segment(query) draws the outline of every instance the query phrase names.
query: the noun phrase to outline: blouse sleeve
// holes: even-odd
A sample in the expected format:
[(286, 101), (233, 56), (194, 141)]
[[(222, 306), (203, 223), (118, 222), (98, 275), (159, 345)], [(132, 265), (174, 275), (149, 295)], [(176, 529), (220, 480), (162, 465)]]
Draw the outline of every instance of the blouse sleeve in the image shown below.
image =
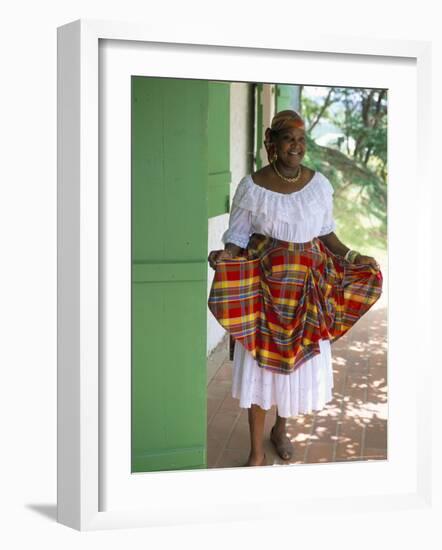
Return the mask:
[(329, 180), (325, 178), (325, 202), (326, 206), (321, 228), (319, 232), (318, 236), (326, 235), (332, 232), (336, 229), (336, 224), (333, 213), (333, 196), (334, 190)]
[(240, 182), (233, 198), (230, 212), (228, 229), (222, 235), (221, 239), (224, 244), (230, 242), (242, 248), (246, 248), (250, 238), (252, 222), (252, 211), (240, 207), (237, 203), (239, 199), (243, 194), (245, 192), (244, 183)]

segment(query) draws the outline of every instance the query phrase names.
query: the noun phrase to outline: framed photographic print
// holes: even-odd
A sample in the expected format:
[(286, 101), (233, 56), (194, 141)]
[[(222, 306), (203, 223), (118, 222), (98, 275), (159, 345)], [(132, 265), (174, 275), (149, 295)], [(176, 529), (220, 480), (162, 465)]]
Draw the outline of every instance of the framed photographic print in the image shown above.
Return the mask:
[[(422, 390), (429, 377), (429, 361), (424, 375), (417, 381), (413, 365), (429, 351), (427, 333), (412, 348), (403, 345), (404, 299), (407, 295), (407, 319), (429, 312), (428, 288), (433, 284), (426, 263), (431, 241), (426, 210), (431, 201), (431, 185), (416, 183), (417, 166), (427, 166), (425, 145), (430, 109), (425, 83), (429, 76), (429, 47), (427, 43), (336, 38), (296, 39), (264, 47), (259, 43), (200, 43), (196, 37), (158, 35), (138, 24), (81, 20), (58, 28), (58, 521), (81, 530), (279, 517), (287, 510), (301, 514), (324, 511), (337, 502), (342, 513), (355, 508), (365, 512), (427, 506), (430, 498), (429, 436), (423, 421), (430, 409)], [(271, 467), (243, 468), (245, 447), (226, 445), (227, 433), (244, 441), (248, 427), (227, 397), (231, 373), (229, 343), (206, 308), (211, 279), (207, 259), (210, 250), (224, 247), (221, 239), (239, 180), (265, 163), (264, 130), (276, 112), (286, 109), (300, 110), (309, 129), (309, 165), (326, 174), (335, 189), (339, 228), (355, 246), (364, 246), (367, 253), (384, 247), (381, 265), (385, 272), (383, 310), (363, 326), (361, 341), (369, 342), (373, 369), (388, 366), (373, 386), (368, 377), (368, 360), (354, 338), (351, 377), (360, 383), (350, 396), (383, 432), (382, 444), (357, 439), (346, 445), (343, 431), (331, 432), (328, 444), (316, 445), (310, 429), (310, 441), (294, 441), (301, 453), (289, 464), (273, 461)], [(414, 267), (422, 282), (412, 300), (402, 265), (411, 246), (417, 252)], [(335, 354), (334, 373), (339, 377), (347, 356)], [(335, 383), (335, 390), (342, 411), (345, 396)], [(370, 220), (360, 218), (360, 204), (371, 213)], [(416, 232), (408, 232), (410, 217), (418, 221)], [(376, 409), (367, 407), (369, 390)], [(313, 429), (324, 427), (315, 416)], [(362, 422), (360, 433), (368, 433)]]

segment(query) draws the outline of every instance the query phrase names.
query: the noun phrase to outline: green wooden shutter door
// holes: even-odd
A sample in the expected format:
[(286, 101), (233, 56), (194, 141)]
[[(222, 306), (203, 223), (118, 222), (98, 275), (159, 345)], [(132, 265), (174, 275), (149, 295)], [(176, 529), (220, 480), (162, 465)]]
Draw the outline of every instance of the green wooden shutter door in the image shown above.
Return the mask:
[(208, 81), (132, 77), (132, 468), (132, 472), (201, 468), (206, 468), (206, 385), (207, 245), (208, 103)]
[(212, 217), (229, 212), (229, 198), (231, 177), (230, 166), (230, 83), (226, 82), (219, 82), (211, 81), (209, 84), (209, 105), (208, 128), (208, 216)]

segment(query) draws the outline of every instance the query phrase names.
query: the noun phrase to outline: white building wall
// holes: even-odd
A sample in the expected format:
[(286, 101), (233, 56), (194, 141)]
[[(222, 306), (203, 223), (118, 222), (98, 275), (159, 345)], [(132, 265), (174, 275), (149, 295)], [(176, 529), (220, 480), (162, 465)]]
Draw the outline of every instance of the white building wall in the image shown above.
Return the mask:
[[(232, 176), (230, 191), (230, 201), (233, 196), (240, 179), (252, 170), (252, 162), (253, 148), (251, 128), (254, 108), (252, 84), (233, 82), (230, 87), (230, 169)], [(209, 219), (208, 234), (208, 253), (212, 250), (224, 249), (224, 245), (221, 240), (221, 236), (228, 226), (229, 214), (224, 214)], [(225, 331), (213, 316), (209, 309), (207, 309), (207, 355), (212, 351), (225, 335)], [(214, 271), (208, 266), (208, 286), (207, 295), (208, 297), (213, 277)]]

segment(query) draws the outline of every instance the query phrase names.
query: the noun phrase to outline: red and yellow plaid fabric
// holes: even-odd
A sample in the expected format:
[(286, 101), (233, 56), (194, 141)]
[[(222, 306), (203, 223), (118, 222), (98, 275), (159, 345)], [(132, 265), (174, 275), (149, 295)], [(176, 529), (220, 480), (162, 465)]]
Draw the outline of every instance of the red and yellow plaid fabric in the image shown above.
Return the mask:
[(293, 243), (258, 234), (253, 234), (243, 256), (218, 262), (208, 299), (208, 307), (220, 324), (251, 353), (261, 367), (277, 373), (289, 374), (315, 355), (320, 354), (319, 339), (327, 339), (333, 342), (345, 334), (381, 296), (383, 279), (381, 271), (367, 264), (351, 264), (341, 257), (334, 255), (318, 237), (306, 243)]

